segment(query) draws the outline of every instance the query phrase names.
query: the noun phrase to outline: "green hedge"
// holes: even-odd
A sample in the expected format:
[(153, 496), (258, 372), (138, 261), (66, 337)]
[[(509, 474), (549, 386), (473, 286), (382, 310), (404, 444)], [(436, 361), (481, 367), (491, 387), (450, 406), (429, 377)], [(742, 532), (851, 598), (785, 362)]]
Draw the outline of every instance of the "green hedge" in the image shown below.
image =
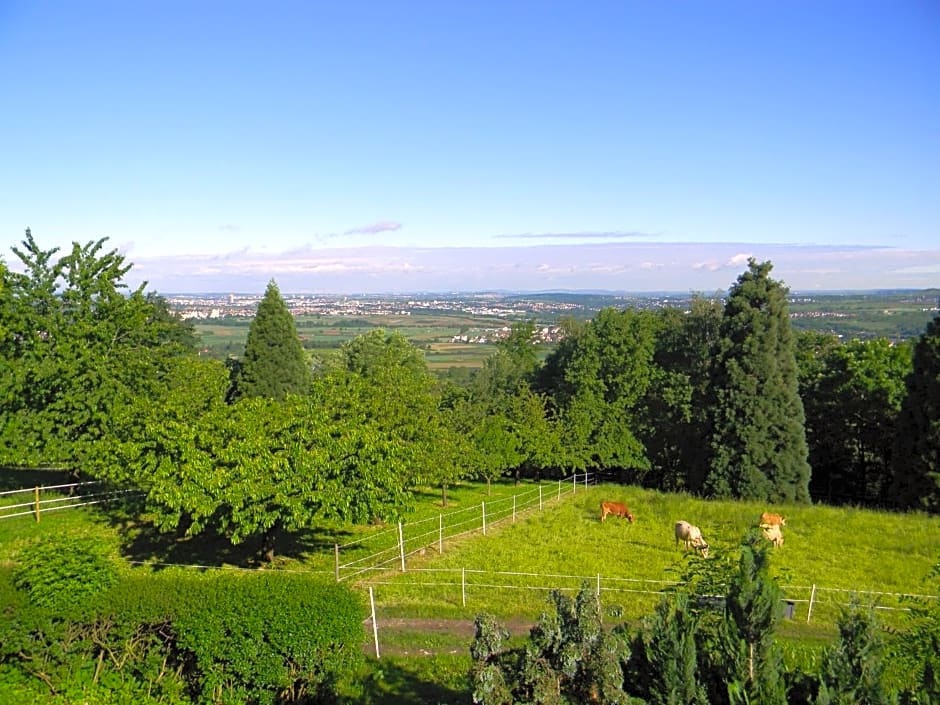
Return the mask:
[(58, 612), (50, 605), (32, 603), (28, 590), (16, 588), (11, 571), (0, 571), (0, 608), (4, 616), (0, 629), (0, 700), (12, 697), (21, 702), (25, 691), (36, 693), (35, 702), (154, 703), (301, 703), (334, 701), (338, 686), (351, 683), (362, 664), (365, 609), (359, 597), (346, 588), (304, 575), (277, 572), (225, 573), (215, 571), (199, 574), (168, 571), (154, 574), (134, 572), (109, 589), (87, 597), (83, 611)]

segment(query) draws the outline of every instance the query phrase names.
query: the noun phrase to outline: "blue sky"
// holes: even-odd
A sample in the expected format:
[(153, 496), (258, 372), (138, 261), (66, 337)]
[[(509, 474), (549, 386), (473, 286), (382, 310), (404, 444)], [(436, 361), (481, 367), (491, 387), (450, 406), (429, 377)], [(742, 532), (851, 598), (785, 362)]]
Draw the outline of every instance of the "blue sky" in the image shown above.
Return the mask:
[(162, 292), (259, 291), (273, 277), (284, 292), (442, 291), (488, 289), (726, 290), (752, 257), (774, 262), (774, 275), (795, 290), (940, 286), (940, 3), (926, 1), (646, 2), (250, 2), (201, 0), (33, 2), (0, 1), (0, 246), (8, 265), (27, 226), (44, 248), (105, 238), (135, 265), (128, 278)]

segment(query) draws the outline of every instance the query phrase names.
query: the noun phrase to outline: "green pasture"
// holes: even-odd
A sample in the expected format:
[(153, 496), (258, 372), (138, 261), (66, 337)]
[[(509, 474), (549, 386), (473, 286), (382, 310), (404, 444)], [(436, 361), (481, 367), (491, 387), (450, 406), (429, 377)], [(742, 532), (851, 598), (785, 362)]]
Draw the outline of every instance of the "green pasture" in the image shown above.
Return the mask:
[[(544, 596), (550, 587), (575, 591), (586, 581), (600, 585), (603, 609), (614, 619), (635, 620), (649, 613), (660, 597), (656, 594), (705, 559), (676, 547), (673, 525), (680, 518), (700, 526), (710, 546), (710, 563), (732, 562), (745, 532), (756, 525), (761, 511), (772, 509), (787, 516), (784, 546), (773, 550), (773, 571), (796, 612), (787, 632), (808, 637), (833, 630), (841, 608), (855, 594), (877, 606), (884, 621), (897, 624), (906, 602), (896, 594), (921, 594), (937, 590), (926, 578), (940, 557), (940, 518), (917, 514), (889, 514), (848, 507), (787, 505), (770, 507), (750, 502), (701, 500), (687, 495), (661, 493), (637, 488), (608, 485), (579, 489), (532, 511), (489, 527), (486, 537), (476, 533), (444, 544), (442, 555), (434, 544), (407, 559), (406, 569), (363, 581), (372, 585), (383, 615), (470, 619), (484, 610), (505, 618), (536, 618), (545, 603)], [(610, 517), (602, 524), (599, 520), (599, 502), (607, 499), (627, 502), (637, 518), (634, 524)], [(807, 612), (812, 594), (813, 612), (807, 625)]]
[[(682, 518), (700, 526), (711, 550), (706, 566), (732, 562), (744, 533), (756, 524), (761, 511), (771, 509), (787, 516), (784, 546), (773, 550), (773, 572), (796, 610), (787, 631), (796, 636), (831, 632), (841, 607), (855, 594), (876, 605), (886, 624), (898, 624), (905, 604), (898, 594), (934, 594), (938, 588), (927, 576), (940, 557), (940, 517), (879, 512), (851, 507), (765, 505), (752, 502), (703, 500), (684, 494), (670, 494), (613, 484), (585, 487), (579, 483), (495, 482), (488, 493), (484, 484), (463, 483), (448, 489), (445, 507), (439, 487), (417, 491), (415, 508), (401, 522), (406, 568), (402, 573), (398, 523), (363, 526), (331, 524), (282, 540), (277, 568), (334, 574), (338, 547), (341, 579), (364, 589), (371, 585), (382, 617), (469, 620), (483, 610), (507, 619), (534, 620), (542, 610), (549, 589), (577, 590), (584, 582), (600, 586), (603, 609), (612, 620), (636, 621), (651, 611), (660, 594), (706, 559), (675, 544), (674, 521)], [(39, 522), (29, 516), (0, 520), (0, 560), (14, 560), (19, 547), (48, 533), (94, 535), (123, 546), (124, 555), (141, 563), (164, 563), (236, 567), (249, 565), (255, 546), (230, 547), (222, 538), (155, 536), (123, 505), (99, 506), (43, 513)], [(633, 524), (611, 516), (600, 523), (598, 506), (603, 499), (627, 502), (637, 519)], [(812, 594), (814, 610), (807, 625), (807, 612)], [(1, 496), (0, 504), (12, 503), (13, 497)], [(487, 530), (481, 533), (485, 513)]]
[[(325, 355), (358, 336), (378, 328), (399, 332), (417, 347), (423, 350), (430, 369), (439, 371), (451, 368), (479, 368), (494, 348), (491, 344), (453, 343), (453, 337), (459, 334), (478, 335), (507, 324), (501, 319), (458, 314), (420, 314), (408, 315), (366, 316), (359, 317), (302, 315), (295, 318), (298, 334), (308, 352), (318, 355)], [(204, 354), (219, 358), (242, 355), (247, 338), (250, 319), (232, 321), (199, 321), (194, 324)]]
[[(466, 686), (472, 620), (481, 612), (493, 613), (519, 641), (548, 604), (549, 589), (575, 591), (585, 584), (599, 586), (603, 618), (609, 626), (625, 622), (635, 626), (652, 611), (663, 590), (690, 574), (733, 564), (742, 537), (764, 510), (778, 511), (787, 517), (784, 546), (772, 550), (772, 571), (794, 605), (794, 618), (784, 620), (778, 631), (787, 665), (811, 663), (836, 636), (836, 619), (853, 595), (875, 606), (884, 626), (904, 630), (906, 595), (937, 595), (940, 591), (929, 570), (940, 560), (940, 517), (881, 512), (857, 508), (707, 500), (613, 484), (586, 487), (569, 482), (505, 482), (492, 484), (462, 483), (448, 489), (446, 507), (439, 487), (417, 491), (415, 509), (404, 517), (400, 528), (405, 545), (405, 572), (401, 572), (398, 523), (363, 526), (329, 524), (282, 541), (275, 569), (334, 573), (335, 548), (338, 544), (343, 580), (366, 594), (371, 586), (380, 625), (381, 660), (371, 659), (362, 683), (369, 702), (468, 702)], [(0, 520), (0, 562), (9, 565), (24, 546), (45, 536), (92, 535), (117, 547), (132, 562), (124, 570), (165, 569), (165, 564), (212, 566), (230, 569), (248, 566), (256, 546), (230, 547), (222, 538), (155, 536), (136, 517), (132, 503), (49, 512), (38, 522), (29, 516)], [(711, 548), (708, 560), (676, 546), (672, 525), (679, 518), (699, 525)], [(635, 523), (612, 517), (599, 521), (601, 500), (626, 501), (637, 518)], [(810, 594), (816, 585), (812, 616), (807, 622)], [(487, 517), (486, 536), (481, 532), (484, 511)], [(9, 496), (0, 496), (0, 504), (10, 504)]]

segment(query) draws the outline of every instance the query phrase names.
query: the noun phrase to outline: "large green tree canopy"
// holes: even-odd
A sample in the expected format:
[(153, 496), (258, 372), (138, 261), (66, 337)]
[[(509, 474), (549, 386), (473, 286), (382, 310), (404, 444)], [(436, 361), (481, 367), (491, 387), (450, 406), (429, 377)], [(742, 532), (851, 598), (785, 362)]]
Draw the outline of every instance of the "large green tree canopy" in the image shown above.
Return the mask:
[(598, 468), (644, 472), (649, 466), (646, 452), (637, 436), (638, 418), (642, 400), (653, 376), (653, 360), (657, 322), (654, 314), (629, 310), (619, 311), (610, 308), (601, 310), (591, 322), (570, 324), (567, 337), (547, 359), (540, 380), (540, 385), (554, 399), (561, 423), (561, 448), (565, 449), (558, 465), (577, 469)]
[(114, 416), (133, 400), (155, 394), (163, 382), (164, 373), (176, 356), (193, 353), (193, 329), (170, 314), (163, 298), (144, 293), (145, 284), (129, 292), (123, 278), (132, 266), (115, 250), (103, 251), (106, 238), (83, 245), (74, 242), (70, 253), (56, 260), (57, 249), (42, 250), (27, 228), (25, 240), (12, 250), (21, 262), (23, 272), (2, 270), (3, 337), (0, 349), (0, 462), (12, 465), (61, 465), (79, 472), (93, 445), (108, 435)]

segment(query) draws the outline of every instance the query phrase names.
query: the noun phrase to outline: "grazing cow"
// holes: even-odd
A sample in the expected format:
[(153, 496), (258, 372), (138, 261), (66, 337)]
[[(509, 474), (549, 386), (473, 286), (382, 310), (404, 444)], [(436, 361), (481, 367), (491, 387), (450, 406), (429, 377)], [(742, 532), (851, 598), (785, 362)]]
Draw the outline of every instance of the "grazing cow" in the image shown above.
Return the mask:
[(781, 529), (781, 525), (777, 524), (771, 525), (762, 525), (761, 528), (766, 539), (772, 542), (775, 547), (781, 547), (784, 541)]
[(603, 522), (608, 514), (627, 519), (630, 523), (634, 523), (634, 516), (625, 504), (616, 502), (602, 501), (601, 504), (601, 521)]
[(779, 514), (765, 512), (761, 514), (760, 521), (760, 526), (786, 526), (786, 518)]
[(699, 550), (704, 558), (708, 557), (709, 546), (705, 541), (699, 528), (685, 521), (680, 520), (676, 522), (675, 526), (676, 546), (678, 546), (679, 540), (683, 541), (686, 549), (693, 548)]

